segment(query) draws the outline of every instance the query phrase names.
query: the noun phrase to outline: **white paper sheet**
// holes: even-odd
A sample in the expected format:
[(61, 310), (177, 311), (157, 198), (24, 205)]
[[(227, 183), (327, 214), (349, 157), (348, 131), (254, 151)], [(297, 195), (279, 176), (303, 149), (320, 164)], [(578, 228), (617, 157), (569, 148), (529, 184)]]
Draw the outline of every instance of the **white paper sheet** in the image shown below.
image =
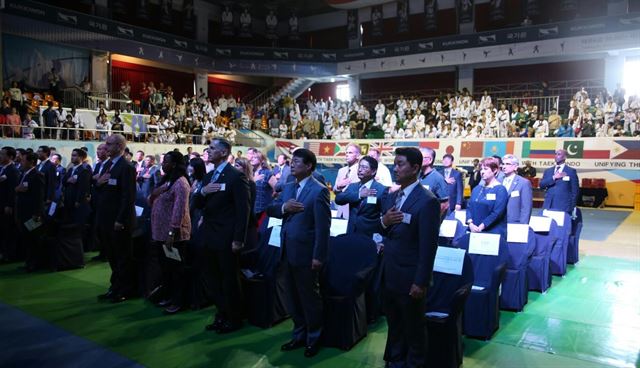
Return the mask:
[(458, 222), (458, 220), (443, 220), (440, 226), (439, 236), (442, 237), (449, 238), (453, 238), (455, 235), (456, 230)]
[(348, 220), (340, 219), (332, 219), (331, 222), (330, 232), (330, 236), (335, 237), (344, 234), (346, 234), (347, 230)]
[(331, 217), (333, 218), (337, 218), (337, 210), (331, 210)]
[(436, 318), (443, 319), (448, 317), (449, 315), (449, 314), (441, 312), (433, 311), (429, 312), (427, 312), (425, 313), (425, 317), (432, 318)]
[(480, 286), (472, 285), (472, 290), (475, 290), (480, 291), (485, 289), (484, 287)]
[(458, 211), (454, 211), (454, 214), (455, 218), (461, 222), (466, 225), (466, 210), (460, 210)]
[(550, 232), (551, 220), (553, 220), (549, 217), (537, 216), (531, 216), (529, 225), (534, 231), (535, 232)]
[(268, 223), (267, 228), (271, 228), (277, 226), (282, 226), (282, 219), (281, 219), (270, 217)]
[(271, 246), (277, 247), (281, 247), (281, 226), (276, 225), (272, 228), (271, 233), (268, 244)]
[(135, 206), (136, 217), (141, 217), (143, 213), (144, 209), (144, 208), (139, 206)]
[(476, 254), (492, 256), (498, 256), (499, 250), (500, 238), (500, 234), (482, 233), (471, 233), (469, 241), (469, 254)]
[(558, 225), (559, 226), (563, 227), (564, 226), (565, 212), (561, 211), (543, 210), (543, 216), (548, 217), (549, 217), (555, 220)]
[(170, 249), (164, 244), (163, 243), (163, 248), (165, 256), (168, 258), (173, 259), (177, 261), (181, 261), (182, 260), (179, 252), (177, 248), (173, 247)]
[(56, 202), (52, 202), (50, 205), (48, 213), (48, 216), (53, 217), (55, 213), (57, 208), (57, 204)]
[(528, 243), (529, 224), (516, 224), (508, 223), (507, 226), (507, 242), (516, 243)]
[(31, 218), (24, 223), (24, 224), (27, 230), (31, 232), (32, 231), (36, 229), (42, 225), (42, 222), (40, 221), (36, 221), (32, 218)]
[(465, 249), (445, 247), (439, 246), (437, 249), (433, 270), (438, 272), (456, 275), (461, 275), (464, 262)]
[(373, 196), (368, 196), (367, 199), (366, 204), (376, 204), (377, 202), (377, 197)]

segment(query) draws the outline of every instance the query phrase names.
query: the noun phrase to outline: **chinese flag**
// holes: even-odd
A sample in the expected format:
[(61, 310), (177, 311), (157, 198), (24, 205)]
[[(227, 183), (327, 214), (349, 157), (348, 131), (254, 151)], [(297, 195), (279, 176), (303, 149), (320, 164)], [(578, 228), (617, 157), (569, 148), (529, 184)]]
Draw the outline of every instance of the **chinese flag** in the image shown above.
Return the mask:
[(481, 158), (483, 154), (484, 144), (483, 142), (463, 142), (461, 145), (461, 152), (460, 156), (463, 157), (477, 158)]

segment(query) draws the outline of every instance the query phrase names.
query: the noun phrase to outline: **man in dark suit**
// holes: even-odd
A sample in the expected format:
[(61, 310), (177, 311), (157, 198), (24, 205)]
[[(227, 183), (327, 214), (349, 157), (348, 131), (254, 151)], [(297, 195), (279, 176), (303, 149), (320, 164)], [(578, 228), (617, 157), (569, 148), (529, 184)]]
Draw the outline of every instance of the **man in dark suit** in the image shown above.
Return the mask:
[(291, 176), (295, 177), (295, 182), (285, 186), (280, 197), (267, 208), (268, 216), (282, 219), (281, 242), (284, 272), (289, 292), (289, 311), (293, 317), (294, 327), (291, 340), (280, 348), (284, 351), (305, 347), (304, 356), (312, 357), (317, 354), (322, 327), (323, 311), (318, 281), (320, 271), (327, 256), (331, 218), (329, 192), (325, 185), (316, 180), (313, 176), (317, 163), (315, 155), (307, 149), (299, 148), (293, 152), (291, 163)]
[(155, 165), (155, 157), (151, 155), (147, 155), (144, 159), (141, 167), (137, 171), (137, 175), (138, 191), (145, 199), (149, 196), (161, 179), (160, 171), (159, 167)]
[(440, 205), (438, 199), (430, 192), (423, 188), (418, 180), (422, 162), (422, 155), (418, 149), (410, 147), (396, 149), (395, 165), (394, 169), (396, 181), (400, 186), (399, 190), (385, 198), (382, 208), (384, 215), (381, 219), (381, 229), (384, 239), (384, 302), (388, 328), (388, 334), (384, 357), (390, 367), (421, 367), (427, 365), (425, 353), (427, 346), (425, 330), (422, 322), (425, 305), (425, 297), (431, 278), (438, 240), (440, 219)]
[(21, 175), (20, 171), (15, 167), (14, 162), (16, 151), (13, 147), (3, 147), (0, 151), (0, 234), (2, 234), (0, 238), (0, 253), (2, 261), (14, 261), (19, 259), (16, 245), (16, 228), (14, 218), (15, 194), (15, 190)]
[(92, 211), (90, 217), (91, 229), (89, 233), (89, 238), (90, 244), (89, 249), (94, 250), (99, 250), (99, 254), (91, 259), (93, 260), (102, 261), (106, 260), (106, 256), (102, 244), (98, 235), (98, 229), (96, 219), (98, 203), (101, 201), (99, 199), (105, 185), (98, 185), (98, 180), (103, 173), (109, 170), (111, 163), (109, 160), (107, 151), (106, 144), (102, 143), (96, 149), (96, 157), (98, 161), (95, 165), (92, 171), (90, 201)]
[(454, 159), (453, 155), (449, 154), (445, 154), (443, 157), (443, 165), (444, 169), (442, 174), (447, 184), (449, 199), (449, 212), (460, 210), (462, 208), (463, 198), (463, 180), (460, 172), (452, 167)]
[(231, 144), (225, 139), (213, 139), (208, 148), (208, 160), (215, 165), (215, 169), (205, 175), (200, 186), (194, 195), (193, 202), (194, 206), (202, 210), (202, 224), (197, 231), (196, 238), (203, 243), (202, 248), (209, 248), (213, 253), (212, 273), (217, 284), (214, 288), (220, 293), (216, 299), (217, 313), (213, 323), (206, 326), (206, 330), (215, 331), (222, 334), (232, 332), (239, 329), (242, 325), (242, 296), (239, 277), (238, 253), (244, 247), (251, 209), (248, 178), (242, 172), (228, 164), (227, 160), (231, 152)]
[(472, 191), (481, 181), (482, 180), (480, 172), (480, 168), (479, 159), (474, 159), (473, 162), (473, 167), (471, 171), (469, 173), (469, 184)]
[(516, 174), (519, 165), (519, 161), (517, 157), (511, 154), (508, 154), (503, 157), (502, 170), (505, 176), (501, 184), (506, 188), (509, 195), (507, 206), (507, 222), (511, 223), (528, 224), (532, 210), (532, 190), (530, 181)]
[(100, 295), (99, 300), (110, 300), (115, 303), (121, 302), (134, 295), (136, 288), (133, 276), (132, 243), (132, 231), (135, 226), (135, 210), (134, 206), (136, 190), (135, 179), (135, 169), (123, 156), (126, 144), (125, 137), (119, 134), (115, 134), (108, 137), (105, 143), (107, 152), (110, 158), (111, 165), (103, 171), (97, 181), (97, 185), (101, 187), (101, 192), (97, 206), (96, 221), (100, 238), (112, 272), (110, 280), (111, 286), (107, 293)]
[(83, 163), (88, 153), (80, 149), (73, 149), (71, 159), (72, 166), (67, 172), (62, 180), (63, 194), (63, 218), (65, 223), (69, 224), (73, 224), (80, 227), (85, 225), (91, 210), (89, 203), (90, 188), (91, 182), (91, 172), (86, 169)]
[(54, 166), (56, 172), (55, 189), (55, 200), (58, 202), (62, 195), (62, 180), (66, 173), (66, 168), (61, 164), (62, 160), (62, 156), (57, 153), (53, 153), (50, 157), (50, 161)]
[(360, 161), (358, 168), (358, 176), (360, 182), (349, 184), (344, 191), (336, 195), (335, 199), (335, 203), (339, 205), (349, 205), (350, 209), (347, 231), (349, 233), (359, 233), (364, 235), (371, 239), (374, 233), (378, 233), (381, 213), (382, 199), (387, 194), (388, 188), (374, 180), (377, 172), (378, 162), (373, 158), (365, 155)]
[[(36, 169), (37, 157), (35, 153), (31, 152), (22, 155), (22, 167), (24, 171), (22, 176), (17, 185), (14, 189), (16, 194), (15, 211), (15, 218), (19, 229), (20, 243), (26, 254), (26, 262), (25, 266), (28, 273), (44, 266), (45, 262), (43, 248), (39, 239), (42, 229), (41, 223), (44, 212), (44, 176)], [(28, 229), (25, 223), (31, 220), (34, 223), (41, 224), (36, 228)]]
[(45, 189), (45, 204), (47, 207), (55, 200), (55, 196), (58, 183), (56, 166), (49, 160), (50, 155), (51, 151), (49, 146), (42, 145), (38, 148), (37, 152), (38, 158), (40, 162), (37, 167), (38, 171), (43, 174), (44, 178)]
[(571, 215), (576, 205), (579, 192), (579, 185), (576, 170), (565, 164), (567, 153), (564, 149), (558, 149), (555, 153), (556, 166), (546, 169), (540, 182), (540, 188), (546, 190), (543, 208), (545, 209), (563, 211)]

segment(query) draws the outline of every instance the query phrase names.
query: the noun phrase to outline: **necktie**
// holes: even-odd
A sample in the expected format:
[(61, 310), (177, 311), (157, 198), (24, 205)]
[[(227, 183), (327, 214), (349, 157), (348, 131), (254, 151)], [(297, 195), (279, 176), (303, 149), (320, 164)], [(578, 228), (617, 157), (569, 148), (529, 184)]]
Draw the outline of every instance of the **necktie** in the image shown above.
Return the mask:
[(556, 166), (555, 173), (557, 173), (561, 171), (561, 166)]
[(211, 183), (213, 183), (217, 181), (219, 177), (220, 173), (220, 172), (216, 170), (214, 173), (214, 175), (212, 177)]
[(446, 169), (445, 172), (445, 177), (448, 179), (450, 175), (450, 171), (451, 173), (450, 169)]
[(401, 190), (400, 190), (397, 195), (395, 202), (394, 208), (398, 210), (400, 210), (401, 205), (404, 194), (405, 193)]
[(297, 200), (299, 196), (300, 188), (301, 188), (299, 183), (296, 183), (295, 188), (295, 194), (296, 192), (295, 199)]

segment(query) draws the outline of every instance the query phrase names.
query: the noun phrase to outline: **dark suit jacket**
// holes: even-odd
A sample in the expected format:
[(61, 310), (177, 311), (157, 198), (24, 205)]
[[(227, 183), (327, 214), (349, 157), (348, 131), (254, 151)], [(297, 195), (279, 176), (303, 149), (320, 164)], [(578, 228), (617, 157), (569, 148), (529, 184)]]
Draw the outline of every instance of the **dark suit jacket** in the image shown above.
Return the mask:
[[(458, 170), (451, 168), (451, 172), (450, 176), (455, 179), (455, 183), (451, 184), (447, 184), (448, 191), (449, 197), (449, 204), (450, 206), (449, 211), (455, 211), (455, 205), (462, 205), (463, 199), (464, 199), (463, 192), (463, 181), (462, 176)], [(446, 178), (444, 168), (441, 172), (442, 176)]]
[[(193, 205), (197, 208), (202, 210), (203, 223), (199, 230), (200, 236), (208, 247), (219, 250), (230, 249), (233, 241), (246, 242), (246, 236), (251, 210), (249, 182), (245, 175), (228, 163), (223, 169), (216, 182), (225, 184), (225, 190), (205, 195), (201, 193), (201, 188), (193, 195)], [(216, 170), (212, 170), (203, 177), (202, 187), (210, 183)]]
[(0, 169), (1, 172), (0, 177), (5, 177), (7, 178), (0, 183), (0, 211), (4, 211), (4, 207), (9, 207), (13, 208), (15, 204), (15, 196), (16, 194), (15, 189), (18, 184), (21, 175), (20, 171), (16, 168), (14, 164), (9, 164), (3, 172), (1, 167)]
[(469, 171), (470, 180), (469, 178), (469, 184), (471, 188), (472, 189), (479, 184), (482, 179), (481, 180), (480, 170), (476, 171), (472, 169)]
[(373, 233), (379, 233), (380, 223), (380, 219), (382, 208), (382, 200), (386, 195), (388, 188), (374, 180), (371, 185), (371, 189), (375, 189), (377, 192), (376, 196), (377, 200), (375, 204), (367, 204), (367, 198), (360, 198), (359, 194), (361, 183), (353, 183), (348, 186), (346, 190), (336, 195), (335, 202), (338, 205), (342, 205), (349, 204), (350, 208), (347, 233), (359, 233), (365, 235), (371, 240)]
[(304, 211), (297, 213), (289, 213), (283, 214), (282, 209), (284, 203), (291, 199), (296, 199), (296, 183), (288, 183), (283, 189), (282, 193), (267, 209), (267, 214), (271, 217), (283, 219), (281, 234), (281, 243), (288, 262), (294, 266), (303, 267), (311, 267), (312, 259), (325, 263), (327, 256), (331, 219), (329, 192), (327, 188), (312, 176), (302, 189), (297, 201), (303, 203)]
[(100, 189), (100, 194), (98, 200), (96, 218), (96, 223), (107, 228), (113, 228), (113, 223), (118, 222), (124, 225), (127, 230), (133, 230), (135, 223), (135, 197), (136, 193), (135, 170), (122, 156), (108, 170), (110, 177), (109, 182), (103, 185)]
[(44, 177), (44, 181), (45, 189), (44, 187), (45, 195), (45, 201), (54, 201), (55, 197), (56, 190), (58, 186), (59, 180), (57, 177), (57, 171), (55, 165), (48, 160), (44, 162), (41, 170), (37, 165), (38, 171), (42, 173)]
[(565, 164), (563, 171), (567, 173), (568, 181), (563, 179), (554, 180), (553, 177), (555, 170), (555, 166), (545, 170), (542, 178), (540, 182), (540, 188), (546, 190), (545, 198), (543, 206), (544, 209), (557, 210), (571, 213), (576, 206), (579, 193), (579, 185), (576, 170)]
[[(430, 283), (437, 246), (440, 221), (440, 205), (438, 199), (429, 191), (418, 184), (409, 195), (400, 210), (411, 215), (410, 224), (401, 223), (387, 227), (381, 233), (385, 236), (384, 247), (384, 271), (386, 288), (400, 294), (408, 294), (412, 284), (428, 287)], [(386, 196), (381, 212), (386, 213), (395, 203), (397, 192)]]
[(528, 224), (532, 210), (532, 190), (530, 181), (516, 174), (510, 187), (507, 191), (509, 197), (507, 205), (507, 223), (513, 223)]
[[(64, 214), (64, 221), (77, 224), (85, 224), (88, 216), (91, 211), (88, 199), (89, 197), (91, 181), (91, 171), (87, 169), (84, 165), (79, 165), (75, 171), (71, 167), (62, 179)], [(77, 177), (75, 183), (68, 183), (68, 180), (73, 176)]]
[(22, 183), (28, 183), (28, 190), (23, 193), (16, 193), (15, 215), (17, 220), (20, 225), (35, 216), (42, 216), (44, 212), (44, 194), (45, 184), (44, 175), (35, 168), (31, 170), (22, 181)]
[[(143, 168), (141, 172), (137, 175), (138, 190), (143, 198), (146, 199), (152, 192), (161, 181), (161, 174), (159, 166), (153, 166), (150, 168)], [(151, 176), (148, 178), (144, 178), (144, 175), (148, 173)]]

